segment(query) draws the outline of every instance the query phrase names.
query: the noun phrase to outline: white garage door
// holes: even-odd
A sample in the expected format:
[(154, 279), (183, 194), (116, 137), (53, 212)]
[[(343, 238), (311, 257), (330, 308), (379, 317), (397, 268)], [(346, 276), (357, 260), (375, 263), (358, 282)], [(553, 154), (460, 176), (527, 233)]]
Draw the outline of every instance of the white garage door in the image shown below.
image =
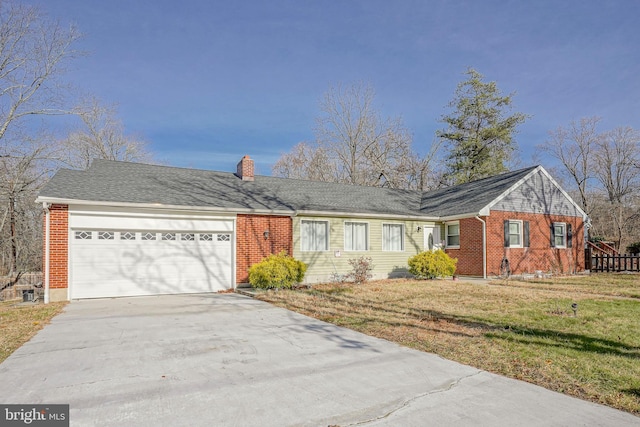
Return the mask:
[(171, 218), (104, 216), (70, 212), (71, 235), (70, 240), (70, 291), (72, 299), (145, 295), (214, 292), (233, 288), (233, 221)]

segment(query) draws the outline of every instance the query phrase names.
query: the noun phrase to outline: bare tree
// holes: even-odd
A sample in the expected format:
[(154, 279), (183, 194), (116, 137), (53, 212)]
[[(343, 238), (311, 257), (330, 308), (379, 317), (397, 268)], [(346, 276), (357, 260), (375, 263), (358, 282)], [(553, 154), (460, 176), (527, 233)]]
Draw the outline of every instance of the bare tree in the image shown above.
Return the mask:
[(61, 160), (70, 167), (86, 169), (94, 158), (111, 160), (134, 161), (149, 161), (151, 156), (146, 149), (146, 142), (131, 136), (125, 135), (123, 124), (116, 117), (115, 107), (103, 106), (96, 98), (89, 98), (72, 111), (82, 120), (83, 129), (73, 131), (60, 143), (62, 151)]
[(592, 155), (600, 136), (597, 131), (597, 124), (601, 121), (599, 117), (581, 118), (578, 122), (572, 121), (568, 128), (559, 127), (554, 131), (549, 132), (549, 139), (537, 147), (561, 162), (563, 167), (562, 171), (576, 185), (580, 198), (580, 202), (584, 211), (589, 215), (590, 207), (588, 194), (589, 186), (589, 180), (593, 178)]
[(63, 114), (67, 112), (61, 108), (64, 93), (60, 88), (59, 76), (63, 70), (64, 63), (79, 53), (71, 48), (81, 35), (74, 27), (64, 28), (57, 23), (49, 21), (36, 8), (2, 0), (0, 4), (0, 156), (11, 155), (12, 148), (5, 138), (12, 127), (21, 124), (23, 119), (36, 115)]
[(371, 86), (361, 83), (348, 86), (332, 86), (320, 102), (321, 111), (315, 130), (316, 138), (314, 143), (300, 143), (289, 153), (282, 155), (273, 168), (273, 174), (280, 176), (363, 185), (398, 188), (417, 188), (426, 185), (429, 172), (427, 168), (431, 166), (430, 158), (420, 159), (411, 149), (412, 137), (399, 118), (383, 118), (376, 110), (373, 105), (375, 94)]
[(321, 181), (333, 181), (336, 174), (333, 163), (331, 164), (323, 148), (314, 143), (301, 142), (294, 146), (291, 152), (282, 155), (272, 168), (274, 175), (288, 178)]
[(40, 138), (42, 121), (32, 119), (69, 113), (64, 107), (68, 91), (60, 80), (67, 62), (80, 54), (72, 47), (81, 35), (74, 27), (64, 27), (46, 17), (36, 8), (10, 1), (0, 0), (0, 262), (0, 270), (13, 273), (18, 270), (37, 268), (41, 253), (39, 236), (41, 225), (41, 212), (33, 202), (35, 195), (49, 170), (48, 149), (49, 145)]
[(596, 177), (606, 192), (610, 204), (609, 213), (609, 218), (615, 226), (615, 245), (620, 249), (624, 248), (625, 237), (629, 235), (629, 221), (631, 217), (635, 217), (634, 213), (629, 207), (628, 198), (640, 189), (640, 170), (635, 166), (640, 160), (640, 132), (628, 127), (620, 127), (603, 134), (597, 141), (594, 156), (593, 169)]

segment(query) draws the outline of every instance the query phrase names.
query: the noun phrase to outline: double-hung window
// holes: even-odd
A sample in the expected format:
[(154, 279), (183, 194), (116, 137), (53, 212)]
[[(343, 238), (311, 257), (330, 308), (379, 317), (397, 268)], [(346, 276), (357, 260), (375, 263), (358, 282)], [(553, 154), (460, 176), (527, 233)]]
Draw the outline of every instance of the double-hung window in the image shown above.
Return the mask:
[(301, 251), (327, 251), (329, 248), (329, 225), (328, 221), (301, 220)]
[(564, 223), (553, 223), (551, 226), (551, 246), (558, 248), (572, 248), (572, 238), (571, 225)]
[(383, 251), (404, 251), (404, 224), (383, 224), (383, 232), (382, 247)]
[(447, 223), (445, 227), (446, 231), (446, 247), (460, 247), (460, 227), (459, 222), (453, 222), (451, 223)]
[(368, 224), (360, 222), (344, 222), (344, 233), (345, 238), (344, 247), (346, 251), (368, 251)]
[(515, 220), (504, 220), (504, 247), (522, 248), (526, 248), (530, 246), (530, 232), (529, 221)]

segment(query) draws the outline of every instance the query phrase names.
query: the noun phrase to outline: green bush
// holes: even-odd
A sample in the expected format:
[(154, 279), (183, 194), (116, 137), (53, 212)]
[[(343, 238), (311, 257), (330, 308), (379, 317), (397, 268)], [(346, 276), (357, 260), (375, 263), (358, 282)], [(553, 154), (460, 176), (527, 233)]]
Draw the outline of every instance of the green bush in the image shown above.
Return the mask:
[(631, 244), (626, 248), (627, 253), (632, 254), (640, 254), (640, 242), (636, 242)]
[(450, 276), (454, 274), (456, 269), (457, 259), (449, 257), (443, 250), (437, 250), (435, 251), (424, 251), (412, 257), (408, 260), (409, 272), (418, 278), (427, 278), (432, 279), (437, 277)]
[(291, 257), (284, 251), (277, 254), (271, 254), (260, 262), (251, 266), (249, 270), (249, 282), (255, 288), (269, 289), (274, 288), (292, 288), (294, 284), (299, 283), (303, 280), (307, 268), (306, 264)]

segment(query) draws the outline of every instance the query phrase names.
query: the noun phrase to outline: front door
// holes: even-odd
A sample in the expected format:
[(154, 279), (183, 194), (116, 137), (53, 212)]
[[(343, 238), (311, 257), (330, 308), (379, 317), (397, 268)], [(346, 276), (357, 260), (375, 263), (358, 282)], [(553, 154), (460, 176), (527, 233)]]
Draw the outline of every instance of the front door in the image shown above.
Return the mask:
[(424, 228), (424, 244), (425, 250), (433, 251), (434, 250), (441, 249), (442, 247), (440, 232), (440, 226), (436, 225), (425, 225)]

